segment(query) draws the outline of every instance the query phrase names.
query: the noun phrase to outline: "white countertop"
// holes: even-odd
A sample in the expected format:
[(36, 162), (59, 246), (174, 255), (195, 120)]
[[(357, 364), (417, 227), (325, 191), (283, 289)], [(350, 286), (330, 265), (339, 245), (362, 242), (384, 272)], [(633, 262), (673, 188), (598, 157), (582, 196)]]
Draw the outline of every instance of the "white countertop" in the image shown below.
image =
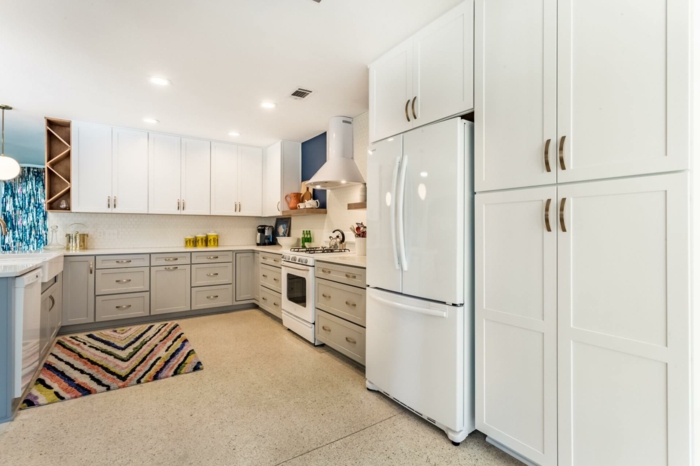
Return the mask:
[(0, 278), (11, 278), (20, 276), (41, 267), (48, 260), (52, 258), (63, 256), (63, 251), (36, 251), (38, 252), (18, 253), (9, 252), (5, 253), (0, 253)]

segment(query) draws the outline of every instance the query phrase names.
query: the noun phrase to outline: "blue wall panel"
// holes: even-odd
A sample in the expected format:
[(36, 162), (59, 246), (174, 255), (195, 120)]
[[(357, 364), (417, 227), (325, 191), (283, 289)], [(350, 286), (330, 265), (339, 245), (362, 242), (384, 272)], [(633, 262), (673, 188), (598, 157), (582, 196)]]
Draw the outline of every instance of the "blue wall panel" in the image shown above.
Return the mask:
[[(303, 143), (302, 144), (301, 152), (302, 158), (302, 181), (308, 181), (321, 167), (326, 161), (326, 134), (325, 132)], [(320, 208), (326, 208), (326, 190), (314, 190), (314, 199), (318, 199), (320, 203)]]

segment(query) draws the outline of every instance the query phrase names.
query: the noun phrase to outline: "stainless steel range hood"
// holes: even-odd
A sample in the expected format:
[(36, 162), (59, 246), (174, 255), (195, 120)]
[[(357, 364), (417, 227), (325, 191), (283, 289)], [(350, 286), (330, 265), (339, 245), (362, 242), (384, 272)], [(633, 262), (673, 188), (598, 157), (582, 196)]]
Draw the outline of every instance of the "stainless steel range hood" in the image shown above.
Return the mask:
[(330, 119), (327, 135), (327, 161), (307, 183), (315, 189), (333, 189), (366, 183), (365, 182), (353, 158), (353, 119), (346, 117), (334, 117)]

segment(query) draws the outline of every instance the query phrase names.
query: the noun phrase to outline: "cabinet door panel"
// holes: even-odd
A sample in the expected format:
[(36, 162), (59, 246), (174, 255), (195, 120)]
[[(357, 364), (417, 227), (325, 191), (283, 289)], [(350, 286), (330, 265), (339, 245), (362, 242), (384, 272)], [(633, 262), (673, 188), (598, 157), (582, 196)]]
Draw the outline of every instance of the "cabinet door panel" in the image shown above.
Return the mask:
[(211, 152), (211, 215), (236, 215), (236, 206), (238, 187), (238, 146), (231, 144), (212, 142)]
[(410, 109), (407, 105), (413, 97), (412, 71), (413, 61), (412, 39), (409, 39), (388, 53), (370, 66), (370, 141), (374, 142), (406, 131), (412, 128), (413, 124), (409, 113)]
[(567, 182), (686, 169), (689, 165), (689, 130), (690, 74), (688, 57), (690, 40), (690, 0), (642, 0), (631, 2), (619, 0), (559, 0), (558, 53), (558, 131), (560, 137), (566, 136), (563, 159), (567, 170), (559, 170), (558, 181)]
[(611, 458), (622, 458), (629, 464), (689, 464), (689, 341), (688, 184), (687, 173), (559, 186), (559, 199), (566, 198), (563, 216), (566, 232), (558, 230), (558, 308), (560, 465), (609, 464)]
[(110, 126), (78, 122), (74, 122), (72, 128), (72, 212), (111, 212), (112, 183), (112, 130)]
[(113, 213), (148, 213), (148, 132), (118, 128), (112, 128), (112, 198)]
[(256, 255), (252, 252), (235, 253), (235, 301), (247, 301), (255, 299), (256, 294), (254, 289), (256, 279), (255, 275), (257, 267), (255, 265)]
[(238, 194), (239, 210), (238, 215), (249, 216), (258, 216), (262, 215), (262, 149), (253, 147), (240, 147), (238, 161)]
[[(475, 201), (475, 227), (476, 375), (476, 428), (526, 458), (542, 465), (557, 465), (557, 391), (556, 368), (557, 360), (556, 319), (557, 279), (556, 187), (548, 187), (495, 193), (477, 194)], [(548, 231), (545, 219), (548, 200), (550, 221)]]
[(77, 256), (64, 258), (63, 285), (63, 313), (62, 320), (64, 325), (73, 325), (94, 322), (95, 318), (94, 305), (95, 307), (95, 276), (94, 274), (95, 256)]
[(190, 266), (175, 266), (151, 267), (151, 306), (150, 311), (151, 315), (185, 311), (190, 310), (191, 306), (190, 299), (191, 295)]
[(210, 141), (182, 138), (181, 183), (181, 194), (182, 202), (181, 213), (185, 215), (210, 215), (211, 175)]
[(413, 94), (410, 114), (413, 119), (413, 127), (420, 126), (455, 115), (462, 114), (473, 108), (474, 104), (473, 69), (474, 65), (473, 44), (474, 5), (472, 0), (467, 0), (428, 26), (416, 35), (413, 40)]
[(282, 143), (279, 142), (265, 149), (264, 159), (263, 188), (263, 216), (269, 217), (278, 215), (281, 211), (281, 171)]
[(149, 213), (172, 214), (180, 214), (180, 178), (181, 174), (180, 165), (180, 147), (181, 143), (179, 137), (153, 133), (149, 133)]
[[(556, 108), (557, 102), (556, 31), (557, 0), (476, 0), (475, 43), (475, 190), (480, 191), (550, 184), (556, 183)], [(545, 162), (545, 148), (547, 139), (551, 142), (548, 149), (549, 171)]]

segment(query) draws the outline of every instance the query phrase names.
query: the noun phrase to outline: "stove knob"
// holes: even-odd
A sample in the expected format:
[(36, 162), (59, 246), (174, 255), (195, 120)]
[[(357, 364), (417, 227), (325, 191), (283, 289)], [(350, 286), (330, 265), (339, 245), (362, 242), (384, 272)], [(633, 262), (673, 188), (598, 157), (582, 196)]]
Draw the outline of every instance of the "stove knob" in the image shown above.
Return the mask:
[(304, 259), (304, 263), (307, 264), (308, 264), (308, 259)]

